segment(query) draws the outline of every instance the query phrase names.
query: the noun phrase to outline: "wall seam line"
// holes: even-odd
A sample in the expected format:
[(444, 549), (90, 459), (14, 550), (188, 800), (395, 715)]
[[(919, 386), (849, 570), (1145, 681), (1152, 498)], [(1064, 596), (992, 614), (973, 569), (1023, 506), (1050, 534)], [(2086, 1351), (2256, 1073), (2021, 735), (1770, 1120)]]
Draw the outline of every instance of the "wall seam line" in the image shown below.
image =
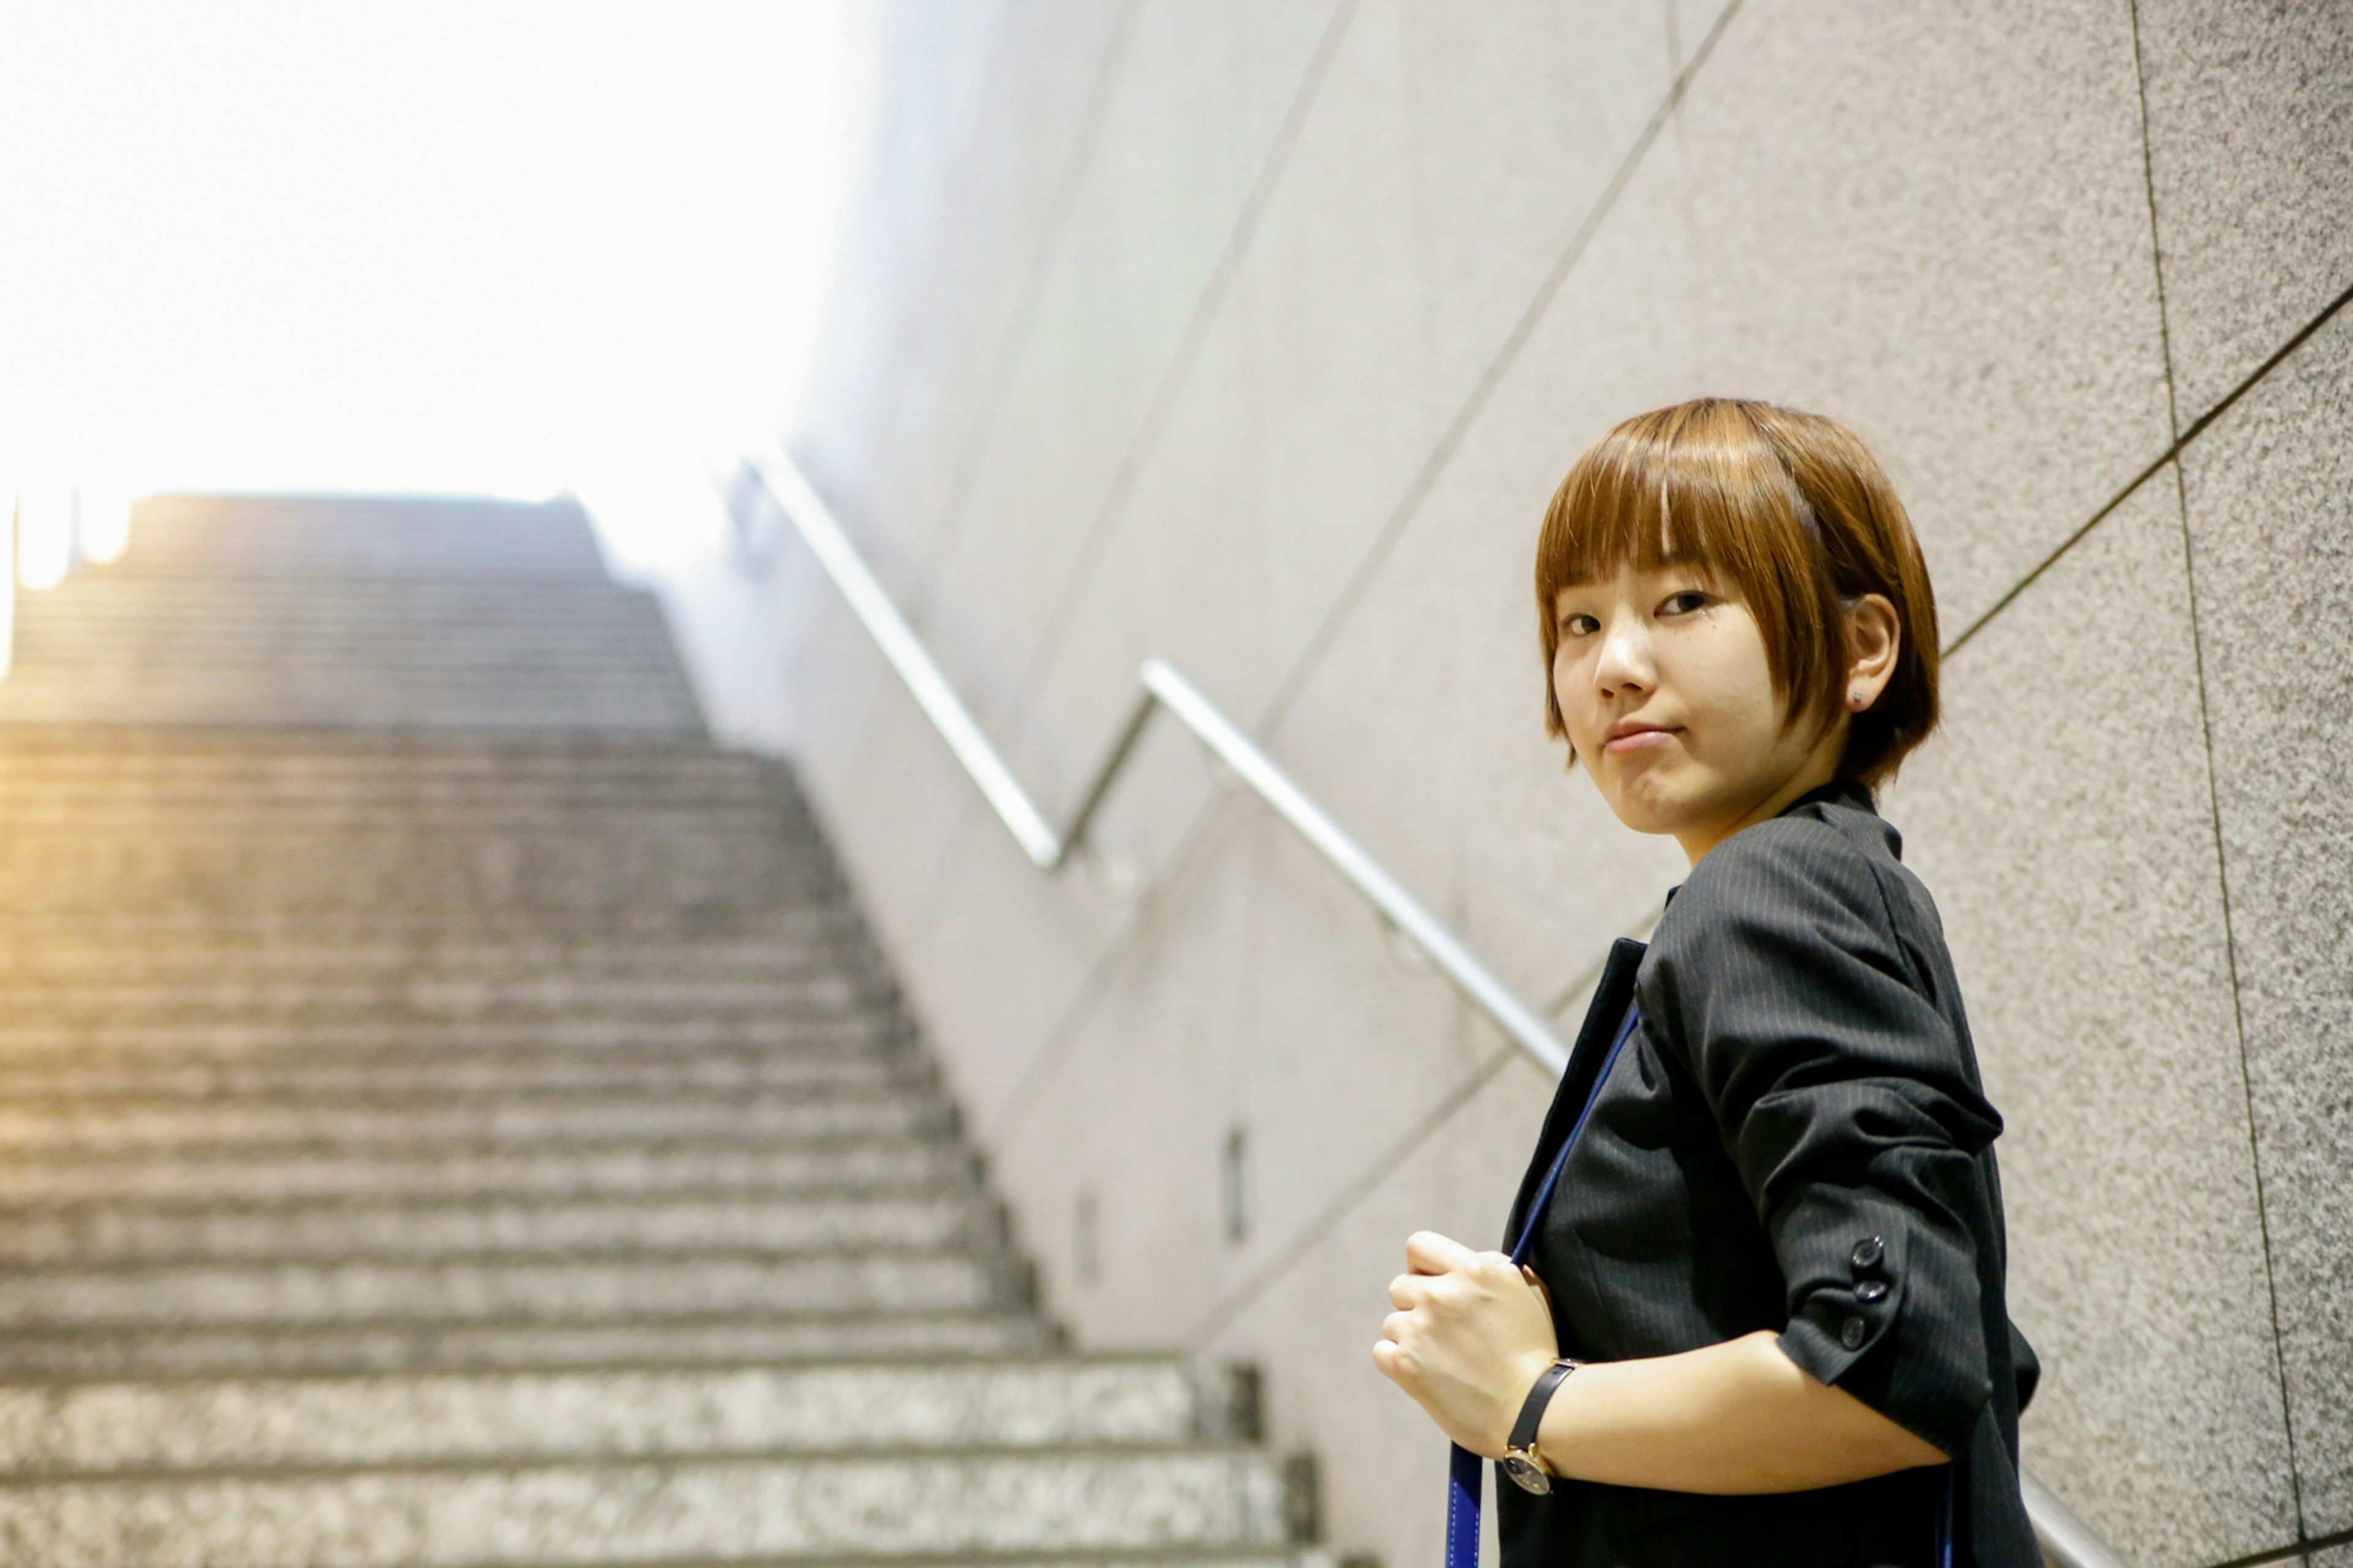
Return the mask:
[(932, 572), (938, 553), (952, 544), (965, 520), (973, 476), (993, 439), (1004, 386), (1033, 332), (1051, 257), (1060, 249), (1063, 230), (1092, 169), (1102, 125), (1108, 114), (1137, 26), (1142, 0), (1130, 0), (1113, 33), (1074, 132), (1072, 142), (1023, 279), (1008, 329), (989, 368), (981, 400), (955, 468), (944, 511), (918, 549), (915, 579), (906, 615), (920, 628), (923, 605), (929, 594)]
[(1262, 739), (1278, 727), (1406, 531), (1546, 316), (1556, 296), (1600, 230), (1742, 5), (1742, 0), (1728, 0), (1710, 29), (1682, 69), (1507, 334), (1365, 552), (1264, 709), (1254, 731)]
[[(1278, 721), (1288, 697), (1295, 697), (1319, 652), (1349, 608), (1430, 489), (1526, 340), (1663, 127), (1743, 3), (1727, 0), (1701, 44), (1680, 70), (1650, 121), (1535, 295), (1409, 490), (1293, 668), (1256, 728), (1261, 735)], [(1145, 921), (1132, 916), (1090, 966), (1077, 991), (1022, 1072), (985, 1136), (991, 1143), (1020, 1123), (1030, 1089), (1063, 1055), (1095, 1000), (1107, 986), (1110, 972), (1141, 940)], [(1187, 866), (1218, 803), (1211, 803), (1183, 835), (1162, 870), (1139, 895), (1139, 910), (1154, 903)], [(936, 907), (938, 887), (967, 837), (964, 826), (976, 820), (969, 805), (926, 885), (925, 908)], [(1573, 984), (1559, 994), (1566, 1000), (1579, 988)], [(1339, 17), (1329, 41), (1335, 52)], [(1303, 81), (1300, 98), (1310, 97)]]
[[(1322, 83), (1355, 15), (1356, 0), (1339, 0), (1293, 94), (1282, 121), (1166, 366), (1106, 493), (1084, 531), (1061, 585), (1048, 610), (1037, 644), (1024, 660), (1002, 708), (1008, 727), (1018, 733), (1025, 727), (1020, 717), (1031, 689), (1050, 662), (1092, 564), (1142, 469), (1145, 457), (1169, 415), (1250, 243), (1321, 89)], [(979, 818), (968, 805), (923, 882), (923, 907), (938, 908), (941, 890)]]
[(2185, 472), (2178, 453), (2182, 445), (2154, 173), (2154, 157), (2138, 15), (2138, 0), (2128, 0), (2135, 79), (2139, 108), (2152, 266), (2170, 428), (2177, 454), (2172, 464), (2204, 760), (2235, 1046), (2240, 1073), (2271, 1329), (2294, 1525), (2298, 1542), (2309, 1538), (2303, 1500), (2273, 1243), (2270, 1236), (2258, 1118), (2244, 1021), (2228, 860), (2222, 827), (2209, 691), (2200, 617), (2193, 536), (2189, 522)]
[(1105, 493), (1082, 534), (1065, 577), (1006, 705), (1008, 715), (1018, 715), (1032, 687), (1053, 659), (1080, 594), (1112, 529), (1135, 487), (1216, 321), (1314, 107), (1332, 62), (1356, 13), (1357, 0), (1339, 0), (1295, 90), (1281, 124), (1206, 282)]
[(1943, 648), (1941, 657), (1949, 658), (1984, 628), (2088, 535), (2137, 489), (2177, 459), (2201, 434), (2353, 300), (2352, 286), (2326, 305), (2247, 376), (2191, 423), (2163, 451), (2139, 470), (2075, 530)]
[(2302, 1539), (2291, 1545), (2272, 1549), (2211, 1564), (2209, 1568), (2263, 1568), (2267, 1565), (2308, 1559), (2306, 1554), (2316, 1551), (2353, 1544), (2353, 1528), (2316, 1538)]

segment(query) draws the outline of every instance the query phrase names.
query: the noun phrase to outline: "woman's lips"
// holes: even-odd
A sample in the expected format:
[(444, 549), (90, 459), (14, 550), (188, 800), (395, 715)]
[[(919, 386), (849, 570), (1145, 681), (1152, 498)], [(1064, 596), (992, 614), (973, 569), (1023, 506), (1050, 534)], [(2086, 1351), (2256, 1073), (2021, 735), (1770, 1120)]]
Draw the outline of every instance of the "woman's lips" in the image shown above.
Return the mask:
[(1672, 731), (1665, 728), (1647, 725), (1613, 725), (1607, 733), (1604, 749), (1609, 754), (1625, 754), (1664, 744)]

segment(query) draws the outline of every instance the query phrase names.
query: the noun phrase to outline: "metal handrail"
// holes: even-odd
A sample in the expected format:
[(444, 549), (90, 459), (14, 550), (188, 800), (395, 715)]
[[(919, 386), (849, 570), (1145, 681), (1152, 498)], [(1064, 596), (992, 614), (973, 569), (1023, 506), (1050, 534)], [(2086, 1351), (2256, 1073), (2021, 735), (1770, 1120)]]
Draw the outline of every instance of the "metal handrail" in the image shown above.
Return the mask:
[[(1166, 708), (1303, 837), (1549, 1078), (1566, 1070), (1568, 1051), (1540, 1016), (1511, 992), (1194, 685), (1165, 659), (1147, 658), (1139, 668), (1139, 689), (1124, 722), (1064, 827), (1058, 833), (1020, 784), (791, 456), (779, 447), (744, 460), (788, 521), (793, 523), (853, 611), (1033, 865), (1050, 875), (1070, 862), (1156, 710)], [(2051, 1568), (2126, 1568), (2125, 1563), (2042, 1484), (2021, 1474), (2023, 1497), (2042, 1553)]]
[(1139, 691), (1119, 731), (1064, 828), (1058, 834), (1029, 796), (796, 464), (781, 451), (748, 458), (747, 466), (765, 484), (1032, 863), (1050, 874), (1070, 862), (1155, 711), (1166, 708), (1348, 879), (1389, 922), (1545, 1071), (1556, 1078), (1567, 1067), (1568, 1050), (1536, 1012), (1522, 1002), (1185, 677), (1163, 659), (1147, 658), (1139, 669)]

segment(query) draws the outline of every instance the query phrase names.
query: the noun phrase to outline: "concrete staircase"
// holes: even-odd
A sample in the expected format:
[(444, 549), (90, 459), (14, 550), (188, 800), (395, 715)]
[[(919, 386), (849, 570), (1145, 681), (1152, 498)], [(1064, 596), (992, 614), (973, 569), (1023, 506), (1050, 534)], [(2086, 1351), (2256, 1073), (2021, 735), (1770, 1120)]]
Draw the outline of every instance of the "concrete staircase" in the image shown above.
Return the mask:
[(21, 602), (16, 670), (0, 691), (0, 1563), (58, 1568), (485, 1568), (512, 1564), (1187, 1564), (1270, 1568), (1312, 1555), (1312, 1477), (1257, 1446), (1250, 1380), (1169, 1358), (1071, 1355), (1033, 1301), (1029, 1273), (787, 770), (708, 744), (651, 603), (607, 581), (576, 508), (214, 500), (148, 503), (125, 561)]

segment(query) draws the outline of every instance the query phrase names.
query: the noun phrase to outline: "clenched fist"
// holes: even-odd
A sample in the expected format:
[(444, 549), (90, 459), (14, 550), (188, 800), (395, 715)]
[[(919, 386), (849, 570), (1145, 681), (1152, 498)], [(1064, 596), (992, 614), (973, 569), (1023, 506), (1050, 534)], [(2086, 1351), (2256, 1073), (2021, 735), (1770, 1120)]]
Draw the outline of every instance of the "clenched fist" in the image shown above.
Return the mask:
[(1526, 1394), (1558, 1352), (1549, 1306), (1535, 1276), (1496, 1251), (1479, 1252), (1436, 1233), (1418, 1232), (1407, 1243), (1408, 1271), (1391, 1281), (1388, 1293), (1395, 1310), (1383, 1324), (1384, 1338), (1372, 1350), (1377, 1367), (1415, 1399), (1453, 1442), (1487, 1458), (1500, 1458)]

